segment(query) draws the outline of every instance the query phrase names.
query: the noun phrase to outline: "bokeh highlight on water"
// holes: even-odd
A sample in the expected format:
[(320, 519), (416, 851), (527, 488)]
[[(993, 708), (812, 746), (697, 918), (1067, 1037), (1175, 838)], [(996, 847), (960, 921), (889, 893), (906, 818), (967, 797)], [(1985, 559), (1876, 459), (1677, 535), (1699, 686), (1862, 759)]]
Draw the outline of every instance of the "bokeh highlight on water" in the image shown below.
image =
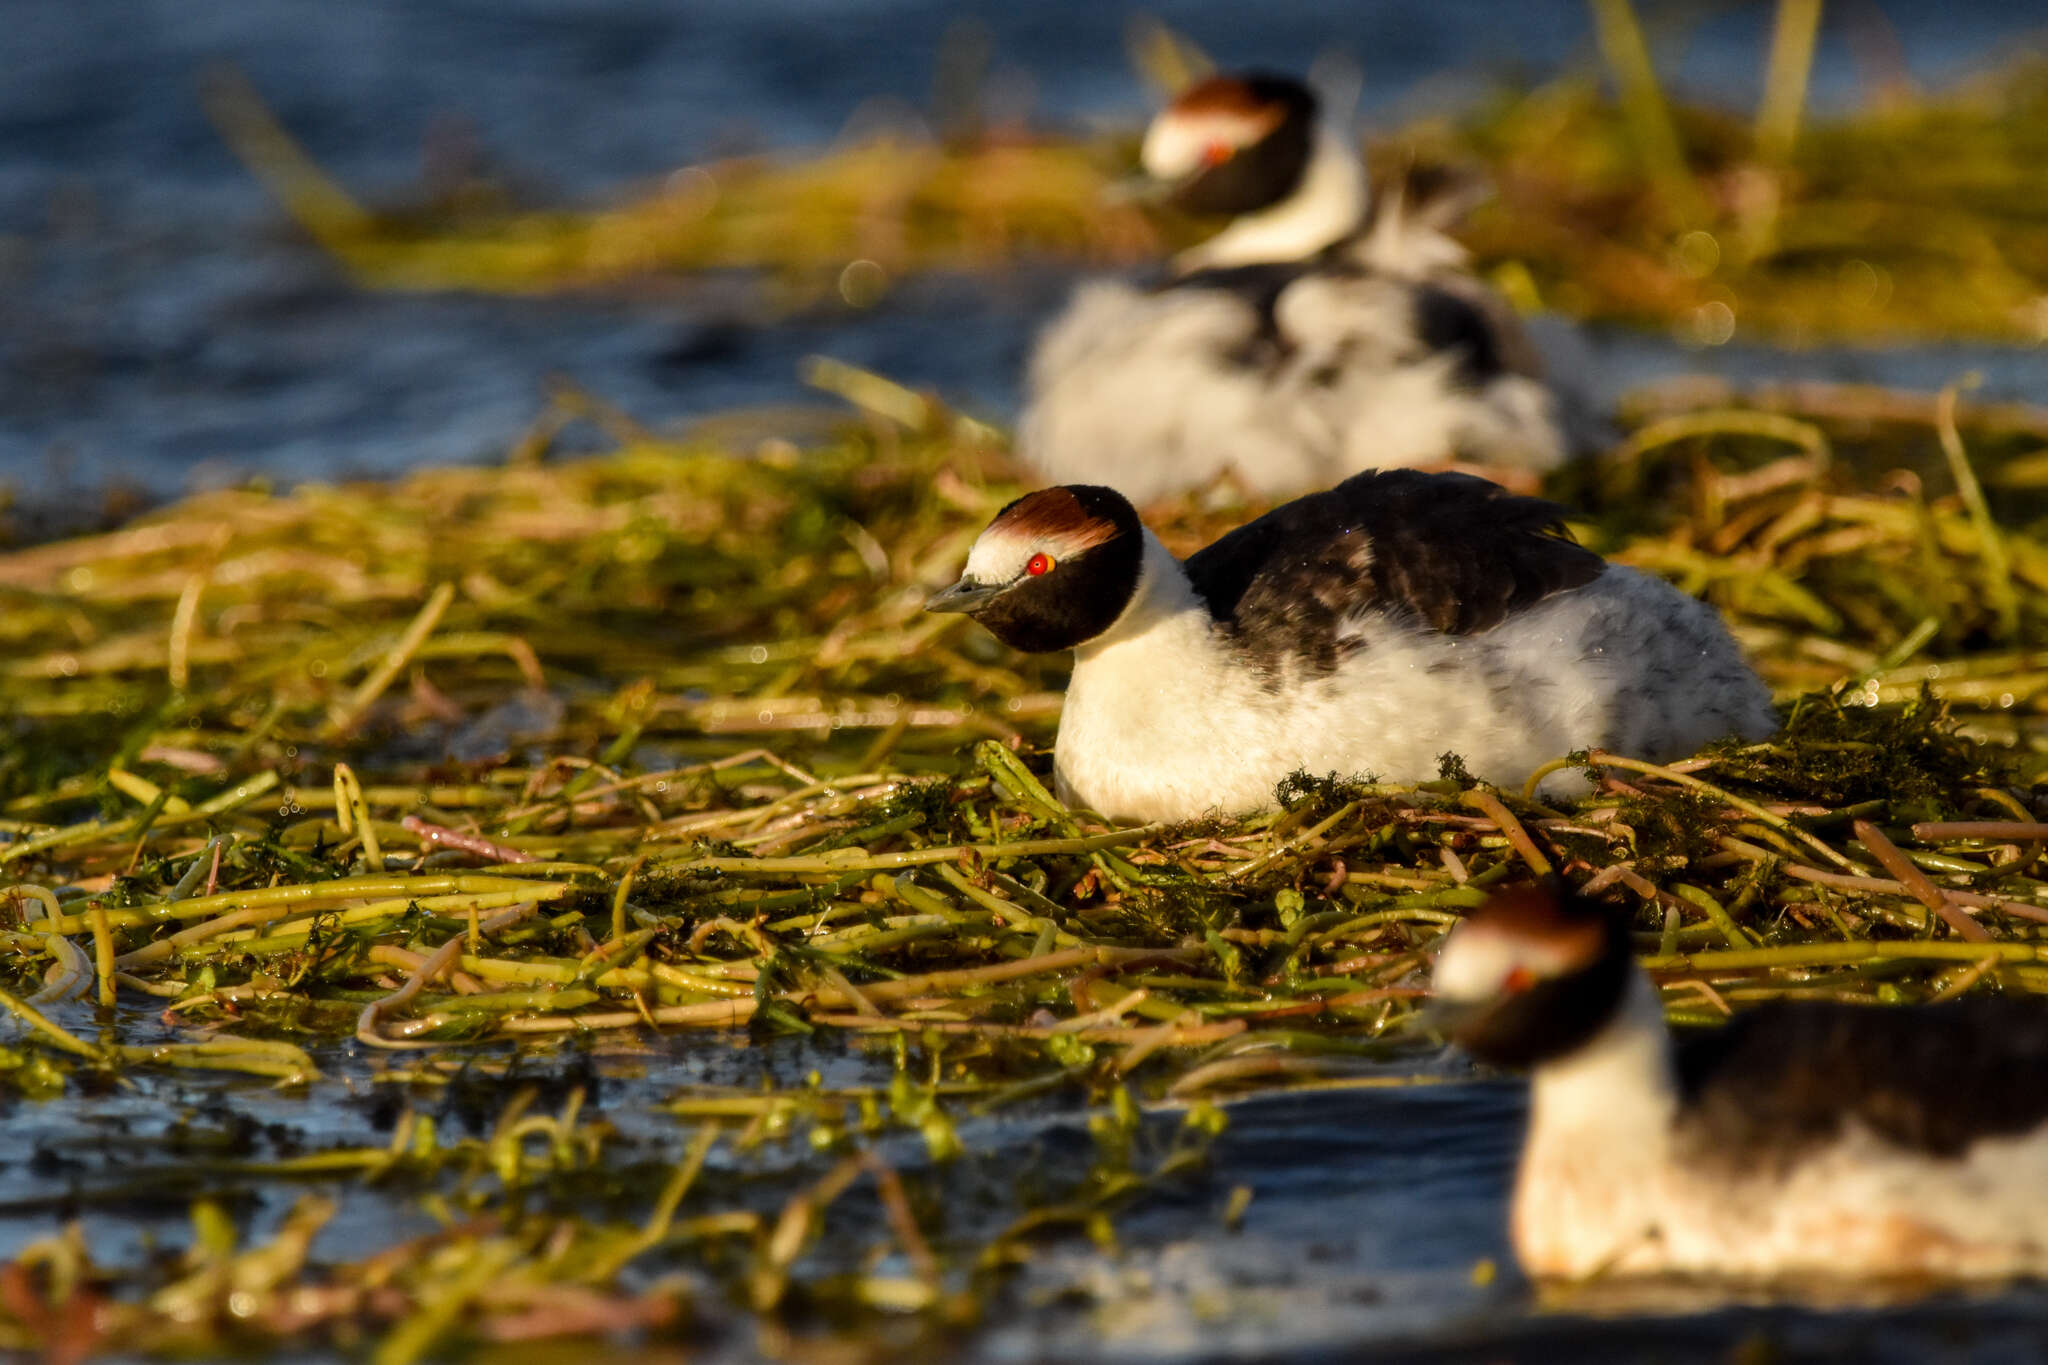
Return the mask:
[[(595, 202), (707, 155), (829, 142), (861, 108), (924, 106), (941, 42), (963, 18), (984, 28), (995, 58), (989, 98), (1043, 123), (1136, 122), (1144, 103), (1123, 56), (1124, 10), (1069, 0), (1016, 5), (800, 0), (661, 6), (613, 0), (213, 0), (73, 0), (10, 7), (0, 57), (0, 484), (27, 502), (61, 503), (118, 480), (158, 494), (246, 477), (326, 478), (496, 457), (545, 403), (545, 377), (559, 372), (656, 426), (739, 406), (801, 401), (800, 358), (826, 352), (1004, 419), (1030, 333), (1071, 280), (1055, 267), (908, 282), (878, 310), (765, 319), (746, 289), (675, 287), (640, 297), (529, 299), (361, 294), (291, 230), (203, 120), (195, 83), (209, 63), (241, 68), (320, 162), (373, 199), (418, 186), (424, 147), (467, 141), (537, 200)], [(1724, 1358), (1729, 1342), (1766, 1325), (1792, 1353), (1915, 1360), (1939, 1346), (1958, 1359), (2032, 1359), (2048, 1314), (2038, 1293), (1845, 1316), (1730, 1307), (1693, 1324), (1532, 1316), (1526, 1285), (1473, 1277), (1477, 1264), (1506, 1259), (1500, 1217), (1521, 1101), (1513, 1084), (1474, 1081), (1449, 1057), (1361, 1067), (1358, 1079), (1391, 1082), (1420, 1068), (1441, 1084), (1323, 1090), (1237, 1105), (1208, 1186), (1146, 1206), (1122, 1226), (1123, 1259), (1071, 1247), (1026, 1270), (1011, 1309), (1075, 1280), (1096, 1284), (1114, 1311), (1010, 1312), (991, 1321), (979, 1349), (992, 1360), (1098, 1356), (1179, 1359), (1286, 1352), (1337, 1359), (1369, 1341), (1403, 1357)], [(1591, 58), (1580, 0), (1242, 6), (1203, 0), (1156, 11), (1228, 60), (1297, 69), (1333, 49), (1359, 64), (1369, 120), (1456, 107), (1501, 73), (1540, 76)], [(178, 1124), (201, 1140), (254, 1120), (348, 1141), (373, 1141), (373, 1118), (360, 1109), (169, 1077), (127, 1094), (13, 1108), (16, 1153), (66, 1146), (93, 1154), (75, 1167), (0, 1161), (0, 1251), (47, 1233), (69, 1190), (134, 1179)], [(1608, 393), (1675, 370), (1936, 385), (1974, 368), (1994, 395), (2026, 397), (2042, 376), (2039, 353), (1986, 348), (1786, 353), (1739, 345), (1696, 353), (1659, 338), (1603, 332), (1591, 338)], [(1884, 6), (1918, 77), (1935, 82), (1989, 58), (2030, 22), (2016, 6), (1969, 2)], [(1753, 97), (1768, 6), (1644, 8), (1686, 36), (1677, 82), (1746, 105)], [(679, 1042), (602, 1100), (621, 1127), (683, 1080), (742, 1082), (750, 1069), (793, 1063)], [(975, 1146), (1057, 1162), (1084, 1130), (1071, 1106), (1054, 1106), (966, 1133)], [(168, 1187), (88, 1218), (95, 1244), (119, 1253), (183, 1225), (183, 1191)], [(1833, 32), (1823, 43), (1815, 99), (1839, 107), (1856, 97), (1854, 56)], [(388, 1238), (393, 1203), (354, 1192), (328, 1237)], [(1236, 1182), (1256, 1191), (1242, 1231), (1220, 1235), (1216, 1209)], [(638, 1122), (649, 1144), (673, 1144), (673, 1126)]]

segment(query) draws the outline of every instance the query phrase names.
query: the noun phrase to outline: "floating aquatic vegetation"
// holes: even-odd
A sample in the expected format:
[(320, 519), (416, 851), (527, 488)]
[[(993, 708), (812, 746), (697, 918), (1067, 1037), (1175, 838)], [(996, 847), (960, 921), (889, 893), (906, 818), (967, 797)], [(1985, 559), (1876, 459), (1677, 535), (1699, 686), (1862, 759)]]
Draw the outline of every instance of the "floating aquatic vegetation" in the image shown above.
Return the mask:
[(1590, 79), (1566, 80), (1507, 98), (1453, 133), (1427, 132), (1414, 140), (1447, 157), (1474, 156), (1489, 170), (1497, 195), (1475, 213), (1462, 235), (1503, 286), (1575, 316), (1661, 326), (1689, 345), (1717, 345), (1736, 337), (1798, 347), (1826, 341), (1862, 344), (1969, 337), (2038, 342), (2048, 334), (2048, 233), (2037, 210), (2038, 163), (2048, 151), (2048, 65), (2035, 59), (1980, 78), (1946, 94), (1896, 101), (1846, 117), (1811, 119), (1790, 147), (1769, 155), (1742, 118), (1704, 106), (1673, 109), (1676, 145), (1671, 162), (1652, 172), (1641, 128)]
[(229, 142), (309, 235), (348, 266), (357, 282), (373, 288), (528, 293), (599, 287), (652, 274), (739, 270), (772, 272), (789, 290), (788, 303), (837, 294), (846, 305), (871, 305), (906, 270), (971, 268), (1037, 254), (1119, 263), (1140, 260), (1157, 248), (1158, 232), (1133, 205), (1113, 203), (1104, 193), (1121, 170), (1113, 147), (1019, 134), (966, 145), (942, 145), (917, 128), (903, 127), (872, 133), (811, 159), (751, 156), (678, 169), (641, 197), (609, 209), (513, 211), (502, 207), (380, 213), (363, 207), (304, 154), (243, 81), (221, 74), (208, 84), (208, 108)]
[[(567, 392), (504, 467), (423, 471), (391, 484), (211, 492), (100, 535), (1, 555), (0, 1004), (21, 1023), (0, 1054), (0, 1081), (25, 1098), (205, 1070), (315, 1098), (375, 1091), (383, 1140), (342, 1145), (233, 1121), (185, 1130), (127, 1179), (69, 1189), (66, 1208), (152, 1196), (189, 1202), (194, 1232), (183, 1252), (97, 1261), (83, 1232), (54, 1233), (0, 1268), (0, 1340), (61, 1354), (372, 1342), (393, 1362), (463, 1342), (607, 1331), (647, 1340), (752, 1331), (758, 1350), (856, 1328), (875, 1351), (962, 1333), (1037, 1237), (1076, 1231), (1111, 1242), (1120, 1205), (1197, 1170), (1222, 1098), (1272, 1086), (1332, 1083), (1427, 1044), (1412, 1026), (1428, 953), (1490, 886), (1550, 869), (1636, 906), (1642, 951), (1682, 1021), (1785, 993), (1887, 1001), (2048, 987), (2043, 754), (2048, 751), (2048, 552), (2034, 476), (2048, 419), (2030, 410), (1834, 390), (1653, 395), (1615, 457), (1557, 487), (1590, 507), (1582, 532), (1612, 555), (1673, 576), (1721, 605), (1790, 709), (1782, 737), (1662, 766), (1619, 755), (1558, 756), (1601, 774), (1588, 797), (1557, 803), (1474, 784), (1451, 755), (1440, 780), (1406, 787), (1302, 774), (1272, 814), (1182, 828), (1118, 828), (1062, 806), (1045, 786), (1062, 666), (1006, 653), (966, 623), (918, 609), (1017, 485), (994, 434), (875, 377), (828, 366), (818, 376), (860, 404), (803, 449), (776, 441), (746, 453), (657, 437)], [(1091, 1103), (1094, 1152), (1073, 1182), (1033, 1187), (975, 1120), (1063, 1096)], [(677, 1056), (829, 1057), (759, 1081), (707, 1073), (630, 1114), (596, 1099), (649, 1046)], [(1220, 490), (1154, 509), (1154, 524), (1183, 549), (1252, 512)], [(362, 1199), (411, 1210), (385, 1241), (324, 1252), (319, 1229)], [(550, 459), (561, 425), (595, 415), (620, 441), (606, 456)]]

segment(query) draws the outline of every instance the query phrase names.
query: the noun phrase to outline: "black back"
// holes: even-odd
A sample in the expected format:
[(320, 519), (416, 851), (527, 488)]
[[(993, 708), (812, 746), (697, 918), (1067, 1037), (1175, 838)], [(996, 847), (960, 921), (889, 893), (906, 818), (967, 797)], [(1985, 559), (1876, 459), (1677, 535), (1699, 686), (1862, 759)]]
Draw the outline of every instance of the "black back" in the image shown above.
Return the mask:
[(1826, 1002), (1779, 1002), (1739, 1015), (1723, 1028), (1682, 1041), (1677, 1055), (1683, 1103), (1678, 1131), (1700, 1157), (1748, 1166), (1759, 1160), (1782, 1160), (1839, 1135), (1851, 1119), (1900, 1147), (1935, 1156), (1959, 1156), (1977, 1139), (2023, 1134), (2048, 1121), (2048, 1001), (1985, 997), (1922, 1007), (1885, 1008)]
[(1289, 359), (1295, 346), (1282, 332), (1277, 319), (1278, 299), (1286, 289), (1309, 273), (1326, 269), (1340, 269), (1327, 252), (1305, 260), (1203, 268), (1162, 282), (1158, 291), (1200, 289), (1232, 294), (1252, 312), (1256, 323), (1241, 345), (1234, 348), (1226, 359), (1249, 369), (1270, 369)]
[(1502, 339), (1494, 323), (1477, 304), (1445, 288), (1432, 285), (1418, 286), (1411, 299), (1417, 338), (1429, 353), (1450, 352), (1458, 358), (1454, 378), (1465, 386), (1476, 389), (1510, 371)]
[(1476, 476), (1401, 470), (1357, 474), (1332, 489), (1295, 500), (1220, 538), (1184, 561), (1186, 571), (1217, 623), (1249, 654), (1272, 665), (1289, 658), (1314, 671), (1330, 671), (1348, 651), (1336, 638), (1343, 620), (1373, 610), (1408, 613), (1437, 631), (1460, 636), (1484, 630), (1555, 593), (1585, 585), (1605, 570), (1603, 559), (1572, 541), (1563, 528), (1564, 508), (1548, 501), (1516, 495)]
[[(1350, 255), (1351, 241), (1347, 239), (1303, 260), (1202, 268), (1160, 283), (1159, 291), (1201, 289), (1232, 294), (1255, 315), (1254, 331), (1229, 358), (1250, 368), (1269, 368), (1292, 357), (1296, 347), (1278, 323), (1278, 303), (1286, 289), (1310, 274), (1363, 280), (1373, 273)], [(1413, 360), (1445, 352), (1456, 358), (1451, 380), (1469, 390), (1476, 390), (1514, 370), (1526, 370), (1511, 339), (1503, 336), (1498, 322), (1475, 302), (1439, 285), (1393, 280), (1409, 292), (1410, 344)], [(1380, 337), (1383, 344), (1400, 338)]]

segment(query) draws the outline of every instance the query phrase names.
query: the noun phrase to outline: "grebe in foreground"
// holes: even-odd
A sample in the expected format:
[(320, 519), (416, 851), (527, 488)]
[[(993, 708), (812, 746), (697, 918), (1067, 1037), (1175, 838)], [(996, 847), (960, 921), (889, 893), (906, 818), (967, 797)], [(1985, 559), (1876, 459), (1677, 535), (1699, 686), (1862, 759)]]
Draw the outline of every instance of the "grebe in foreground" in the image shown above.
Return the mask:
[(1430, 223), (1392, 203), (1369, 215), (1366, 171), (1351, 138), (1326, 124), (1308, 87), (1283, 76), (1243, 75), (1208, 78), (1186, 91), (1150, 125), (1142, 148), (1142, 166), (1176, 207), (1233, 220), (1219, 234), (1181, 254), (1164, 286), (1147, 289), (1111, 280), (1087, 283), (1039, 339), (1030, 362), (1018, 444), (1026, 462), (1051, 482), (1087, 478), (1114, 486), (1140, 503), (1213, 480), (1228, 470), (1254, 493), (1276, 498), (1325, 487), (1366, 468), (1474, 462), (1541, 470), (1597, 442), (1592, 422), (1571, 419), (1541, 378), (1539, 360), (1506, 303), (1463, 268), (1463, 250)]
[[(1063, 798), (1112, 818), (1176, 821), (1270, 807), (1276, 784), (1296, 771), (1407, 781), (1437, 778), (1444, 754), (1457, 753), (1474, 774), (1499, 783), (1519, 782), (1545, 761), (1594, 746), (1662, 761), (1727, 735), (1759, 739), (1777, 726), (1769, 696), (1712, 609), (1663, 581), (1605, 561), (1563, 534), (1561, 508), (1470, 476), (1405, 470), (1360, 474), (1329, 490), (1287, 503), (1180, 562), (1141, 523), (1129, 500), (1111, 489), (1077, 484), (1033, 492), (1007, 506), (973, 544), (960, 582), (930, 598), (929, 610), (966, 612), (1012, 648), (1076, 653), (1057, 738), (1056, 781)], [(1552, 789), (1584, 779), (1562, 773)]]
[(2048, 1010), (2039, 1002), (1990, 998), (1914, 1007), (1870, 1007), (1811, 1001), (1783, 1002), (1740, 1014), (1724, 1028), (1674, 1044), (1654, 985), (1633, 963), (1625, 923), (1604, 909), (1547, 884), (1505, 891), (1453, 931), (1435, 966), (1434, 993), (1448, 1033), (1481, 1061), (1532, 1071), (1531, 1107), (1512, 1208), (1512, 1241), (1523, 1267), (1534, 1276), (1671, 1273), (1729, 1276), (1999, 1278), (2048, 1272)]

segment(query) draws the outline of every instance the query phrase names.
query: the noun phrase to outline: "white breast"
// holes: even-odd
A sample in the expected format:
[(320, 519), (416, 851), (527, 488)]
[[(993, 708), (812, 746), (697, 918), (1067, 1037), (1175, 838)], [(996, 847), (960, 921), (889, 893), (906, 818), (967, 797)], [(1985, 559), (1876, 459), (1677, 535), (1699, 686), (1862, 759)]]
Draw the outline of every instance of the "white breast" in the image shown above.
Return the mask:
[(1183, 599), (1140, 603), (1105, 642), (1078, 650), (1057, 742), (1057, 776), (1069, 800), (1118, 819), (1183, 820), (1269, 807), (1276, 784), (1296, 770), (1403, 782), (1436, 778), (1443, 754), (1456, 752), (1475, 775), (1501, 784), (1519, 782), (1538, 765), (1578, 749), (1601, 746), (1657, 760), (1680, 756), (1725, 733), (1758, 738), (1775, 728), (1768, 697), (1711, 610), (1661, 582), (1615, 565), (1584, 588), (1552, 597), (1489, 631), (1455, 638), (1376, 612), (1348, 625), (1360, 646), (1336, 671), (1323, 677), (1266, 676), (1221, 638), (1181, 578)]
[(1519, 1262), (1529, 1274), (1578, 1278), (1614, 1268), (1658, 1245), (1657, 1233), (1667, 1211), (1660, 1193), (1664, 1174), (1673, 1165), (1671, 1121), (1677, 1107), (1669, 1038), (1655, 986), (1637, 973), (1614, 1020), (1576, 1053), (1540, 1067), (1532, 1078), (1529, 1122), (1513, 1198), (1511, 1233)]

